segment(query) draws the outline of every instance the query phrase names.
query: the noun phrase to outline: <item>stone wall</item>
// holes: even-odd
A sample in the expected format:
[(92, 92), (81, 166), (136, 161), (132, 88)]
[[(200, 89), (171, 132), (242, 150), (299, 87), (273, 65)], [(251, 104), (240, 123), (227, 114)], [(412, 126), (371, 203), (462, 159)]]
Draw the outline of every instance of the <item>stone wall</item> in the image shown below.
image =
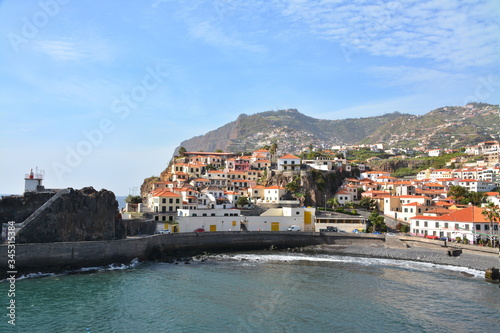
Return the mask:
[[(104, 266), (114, 263), (129, 263), (135, 258), (142, 260), (160, 260), (177, 255), (210, 252), (247, 250), (252, 249), (287, 248), (324, 244), (353, 245), (384, 244), (385, 238), (379, 235), (327, 233), (299, 232), (232, 232), (181, 233), (140, 237), (132, 237), (124, 240), (106, 241), (46, 243), (16, 245), (16, 269), (20, 274), (40, 271), (51, 272), (82, 267)], [(0, 273), (7, 271), (7, 245), (0, 245)]]

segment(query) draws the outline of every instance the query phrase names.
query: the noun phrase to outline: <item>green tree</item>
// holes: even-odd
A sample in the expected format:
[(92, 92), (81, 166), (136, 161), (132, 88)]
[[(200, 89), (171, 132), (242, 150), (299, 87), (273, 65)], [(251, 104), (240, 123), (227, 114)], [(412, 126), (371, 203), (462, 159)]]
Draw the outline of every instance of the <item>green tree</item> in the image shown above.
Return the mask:
[(179, 155), (182, 155), (186, 153), (187, 152), (186, 148), (181, 146), (178, 151)]
[(142, 203), (142, 199), (141, 196), (134, 196), (129, 194), (125, 199), (125, 202), (131, 204), (137, 204)]
[(366, 209), (371, 210), (375, 209), (377, 204), (377, 203), (374, 199), (367, 197), (362, 197), (360, 201), (359, 206)]
[(271, 147), (269, 149), (271, 156), (271, 161), (274, 161), (276, 159), (276, 155), (278, 147), (278, 144), (275, 142), (274, 141), (271, 145)]
[(488, 221), (489, 219), (490, 229), (490, 239), (493, 247), (495, 245), (493, 241), (493, 223), (499, 224), (500, 222), (500, 207), (492, 202), (489, 202), (483, 209), (482, 213), (481, 213)]
[(215, 152), (218, 153), (223, 153), (223, 150), (221, 149), (216, 149)]
[(291, 193), (295, 193), (297, 192), (299, 188), (299, 183), (298, 185), (297, 179), (294, 179), (294, 180), (290, 182), (285, 185), (286, 190), (290, 192)]
[(327, 205), (331, 207), (331, 208), (335, 208), (340, 206), (340, 204), (337, 198), (338, 197), (334, 197), (327, 200)]
[(241, 196), (236, 202), (236, 206), (239, 207), (241, 207), (249, 205), (250, 202), (249, 201), (247, 197), (245, 196)]
[(467, 198), (469, 202), (476, 206), (480, 207), (481, 205), (481, 203), (483, 203), (487, 195), (483, 192), (469, 192)]
[(376, 231), (381, 232), (386, 232), (387, 230), (387, 226), (385, 223), (385, 218), (378, 213), (377, 211), (374, 211), (370, 214), (369, 219), (371, 224), (370, 228), (372, 232)]
[(453, 185), (449, 187), (448, 196), (452, 198), (455, 202), (455, 203), (462, 204), (466, 204), (468, 200), (467, 200), (469, 193), (469, 191), (464, 187), (457, 185)]

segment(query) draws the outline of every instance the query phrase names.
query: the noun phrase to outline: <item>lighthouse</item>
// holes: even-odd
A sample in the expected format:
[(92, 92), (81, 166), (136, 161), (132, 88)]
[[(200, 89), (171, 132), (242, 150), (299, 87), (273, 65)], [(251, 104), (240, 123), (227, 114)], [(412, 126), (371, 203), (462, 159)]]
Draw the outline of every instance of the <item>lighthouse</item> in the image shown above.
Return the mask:
[(34, 172), (31, 168), (30, 173), (25, 175), (25, 193), (28, 192), (33, 192), (44, 191), (44, 186), (43, 188), (42, 182), (44, 175), (44, 171), (42, 170), (38, 170), (38, 168), (36, 168)]

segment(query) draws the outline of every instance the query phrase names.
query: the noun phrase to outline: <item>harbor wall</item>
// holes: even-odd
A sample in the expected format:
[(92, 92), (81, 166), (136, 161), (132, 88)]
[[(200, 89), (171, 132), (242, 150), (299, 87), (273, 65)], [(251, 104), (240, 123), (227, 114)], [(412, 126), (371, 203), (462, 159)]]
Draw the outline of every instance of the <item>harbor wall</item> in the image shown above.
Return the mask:
[[(146, 236), (142, 237), (131, 237), (122, 240), (102, 241), (15, 244), (15, 270), (20, 273), (44, 271), (57, 271), (74, 269), (84, 267), (104, 266), (114, 263), (128, 263), (135, 258), (142, 260), (153, 260), (189, 252), (197, 252), (234, 251), (254, 249), (266, 249), (272, 246), (278, 248), (289, 248), (323, 244), (351, 245), (355, 244), (364, 245), (381, 244), (386, 240), (382, 235), (327, 233), (301, 232), (208, 232), (204, 233), (184, 233)], [(2, 273), (9, 271), (7, 265), (9, 257), (7, 245), (3, 243), (0, 247), (0, 266)]]

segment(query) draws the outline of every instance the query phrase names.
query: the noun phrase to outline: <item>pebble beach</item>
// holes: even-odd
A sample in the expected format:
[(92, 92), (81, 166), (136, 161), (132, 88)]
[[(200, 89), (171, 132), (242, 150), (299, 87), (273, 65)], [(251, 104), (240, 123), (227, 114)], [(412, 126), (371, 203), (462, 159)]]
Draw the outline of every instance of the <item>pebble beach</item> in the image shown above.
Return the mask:
[(498, 253), (489, 253), (464, 250), (459, 256), (448, 256), (447, 251), (449, 248), (437, 246), (425, 246), (413, 244), (407, 248), (392, 248), (381, 245), (369, 246), (351, 245), (347, 246), (343, 245), (326, 245), (312, 246), (304, 249), (305, 252), (329, 254), (347, 255), (402, 260), (407, 260), (437, 264), (458, 266), (468, 268), (484, 271), (491, 267), (500, 268), (500, 262)]

